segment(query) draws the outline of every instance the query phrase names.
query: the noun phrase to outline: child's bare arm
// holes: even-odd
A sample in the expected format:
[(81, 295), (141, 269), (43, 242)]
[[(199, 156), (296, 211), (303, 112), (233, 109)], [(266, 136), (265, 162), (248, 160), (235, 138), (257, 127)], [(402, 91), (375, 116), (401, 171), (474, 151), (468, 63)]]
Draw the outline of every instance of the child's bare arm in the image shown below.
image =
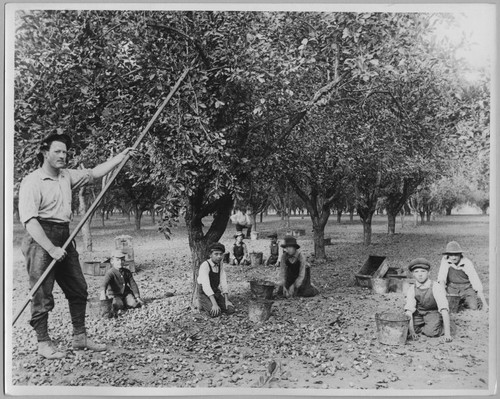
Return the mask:
[(410, 311), (406, 311), (405, 313), (409, 318), (409, 332), (412, 339), (416, 340), (418, 337), (418, 336), (415, 332), (414, 328), (413, 317), (412, 313)]
[(486, 313), (487, 312), (489, 308), (483, 291), (481, 291), (477, 293), (479, 298), (480, 298), (483, 304), (483, 309)]
[(452, 341), (450, 323), (450, 318), (448, 309), (442, 309), (441, 314), (442, 314), (444, 329), (444, 338), (446, 342), (450, 342)]

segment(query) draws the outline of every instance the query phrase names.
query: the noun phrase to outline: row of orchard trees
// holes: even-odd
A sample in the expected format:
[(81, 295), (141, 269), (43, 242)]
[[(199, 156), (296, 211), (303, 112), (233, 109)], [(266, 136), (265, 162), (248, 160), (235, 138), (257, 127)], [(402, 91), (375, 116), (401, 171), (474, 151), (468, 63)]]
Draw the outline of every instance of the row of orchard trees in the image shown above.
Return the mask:
[[(140, 147), (140, 155), (128, 167), (117, 185), (127, 186), (156, 204), (162, 219), (159, 226), (165, 233), (182, 208), (189, 234), (194, 276), (209, 244), (220, 239), (226, 228), (234, 200), (245, 198), (258, 208), (267, 194), (277, 190), (293, 190), (304, 203), (313, 223), (316, 257), (324, 257), (323, 232), (331, 212), (340, 203), (350, 203), (361, 217), (367, 245), (371, 239), (371, 221), (378, 199), (386, 198), (386, 209), (392, 218), (422, 185), (431, 184), (460, 153), (449, 150), (465, 138), (474, 144), (460, 147), (468, 151), (476, 146), (476, 125), (487, 120), (485, 115), (478, 121), (475, 103), (489, 99), (487, 82), (478, 91), (470, 90), (461, 76), (462, 65), (455, 57), (453, 48), (432, 35), (437, 24), (453, 22), (451, 16), (410, 13), (205, 12), (120, 11), (19, 11), (16, 17), (15, 80), (15, 136), (16, 182), (36, 166), (35, 154), (38, 140), (50, 131), (67, 131), (75, 141), (71, 163), (91, 167), (132, 143), (161, 102), (162, 98), (185, 68), (191, 68), (187, 79)], [(202, 218), (213, 214), (212, 223), (204, 229)], [(469, 139), (468, 123), (474, 125), (474, 135)], [(486, 142), (489, 134), (485, 129), (479, 135)]]

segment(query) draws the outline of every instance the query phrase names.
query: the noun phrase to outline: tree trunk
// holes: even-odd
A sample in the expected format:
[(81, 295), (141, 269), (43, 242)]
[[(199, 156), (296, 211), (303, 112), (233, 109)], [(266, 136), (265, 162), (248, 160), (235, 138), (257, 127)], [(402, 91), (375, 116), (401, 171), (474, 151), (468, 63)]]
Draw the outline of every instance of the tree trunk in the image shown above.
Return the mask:
[(354, 220), (354, 209), (355, 211), (354, 207), (352, 208), (350, 208), (349, 212), (350, 222), (353, 222)]
[(257, 215), (252, 213), (251, 215), (252, 227), (253, 231), (257, 231)]
[(392, 210), (388, 209), (387, 208), (388, 226), (388, 234), (393, 235), (395, 234), (396, 222), (396, 220), (397, 214), (394, 214)]
[(206, 234), (204, 234), (202, 220), (204, 215), (203, 192), (188, 198), (186, 209), (185, 219), (188, 232), (188, 239), (191, 252), (192, 264), (193, 285), (192, 300), (192, 309), (199, 309), (198, 296), (198, 287), (197, 280), (199, 267), (203, 261), (207, 260), (208, 252), (208, 247), (220, 239), (226, 229), (232, 208), (233, 200), (232, 196), (228, 195), (222, 197), (214, 204), (210, 204), (213, 211), (214, 218), (210, 227)]
[(421, 224), (424, 224), (425, 220), (425, 212), (423, 211), (419, 211), (420, 218), (421, 222)]
[(426, 211), (426, 220), (427, 222), (431, 222), (431, 216), (432, 212), (430, 211)]
[(451, 216), (452, 210), (453, 207), (446, 207), (446, 216)]
[(364, 240), (364, 245), (369, 246), (367, 245), (371, 245), (372, 231), (372, 216), (370, 216), (365, 219), (362, 219), (363, 226)]
[(156, 214), (155, 216), (155, 210), (154, 206), (153, 206), (150, 211), (151, 213), (151, 221), (153, 225), (156, 223), (155, 218)]
[(401, 228), (404, 228), (404, 224), (406, 211), (404, 209), (400, 212), (401, 220)]
[(337, 210), (337, 223), (341, 224), (339, 223), (341, 223), (342, 214), (342, 210)]
[(138, 231), (141, 229), (141, 222), (143, 211), (137, 205), (135, 208), (134, 222), (135, 220), (135, 230)]
[[(90, 217), (84, 224), (81, 229), (82, 233), (83, 241), (83, 251), (89, 252), (93, 252), (93, 245), (90, 225), (91, 221)], [(86, 213), (87, 209), (87, 202), (85, 197), (85, 193), (86, 187), (84, 186), (80, 188), (78, 195), (79, 197), (79, 210), (82, 215)]]
[(263, 213), (265, 212), (261, 212), (260, 215), (260, 223), (263, 223)]
[(324, 240), (324, 231), (329, 214), (327, 215), (324, 214), (319, 217), (311, 217), (313, 224), (313, 231), (314, 247), (315, 259), (326, 259), (325, 245)]
[(101, 210), (101, 223), (102, 227), (105, 227), (105, 211), (104, 206)]

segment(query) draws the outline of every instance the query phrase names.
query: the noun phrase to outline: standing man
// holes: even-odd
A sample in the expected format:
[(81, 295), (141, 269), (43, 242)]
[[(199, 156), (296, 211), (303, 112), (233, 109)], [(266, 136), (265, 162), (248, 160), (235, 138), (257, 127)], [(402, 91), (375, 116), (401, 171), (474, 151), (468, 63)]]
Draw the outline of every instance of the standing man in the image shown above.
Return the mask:
[(231, 220), (236, 226), (235, 225), (237, 233), (238, 232), (242, 232), (245, 227), (247, 230), (246, 234), (246, 238), (250, 238), (251, 236), (252, 225), (251, 220), (246, 210), (244, 209), (239, 209), (232, 217), (231, 215)]
[(86, 336), (85, 319), (87, 296), (87, 285), (80, 266), (78, 253), (73, 243), (64, 250), (62, 246), (70, 235), (69, 228), (71, 213), (72, 190), (77, 189), (107, 174), (120, 163), (132, 149), (128, 148), (113, 158), (91, 169), (65, 169), (67, 158), (67, 152), (71, 145), (71, 138), (65, 134), (51, 134), (42, 140), (37, 158), (42, 166), (25, 177), (21, 184), (19, 196), (19, 209), (20, 219), (28, 233), (23, 240), (22, 249), (26, 262), (30, 287), (34, 286), (54, 258), (57, 262), (32, 299), (30, 324), (35, 330), (37, 336), (39, 356), (49, 359), (65, 358), (65, 353), (59, 351), (51, 340), (48, 331), (48, 314), (54, 307), (53, 288), (55, 280), (64, 292), (69, 304), (69, 309), (73, 326), (73, 340), (72, 345), (74, 349), (87, 349), (95, 351), (106, 351), (106, 345), (96, 343)]

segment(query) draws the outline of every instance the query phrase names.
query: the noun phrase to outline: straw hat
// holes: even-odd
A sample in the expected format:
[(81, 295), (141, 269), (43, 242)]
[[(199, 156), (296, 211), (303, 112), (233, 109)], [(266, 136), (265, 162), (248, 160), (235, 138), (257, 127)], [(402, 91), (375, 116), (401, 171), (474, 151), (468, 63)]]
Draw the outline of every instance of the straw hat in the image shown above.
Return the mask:
[(286, 236), (284, 239), (284, 243), (282, 244), (281, 245), (282, 248), (291, 247), (289, 246), (294, 247), (297, 249), (301, 248), (300, 247), (300, 245), (298, 245), (295, 237), (290, 236)]
[(461, 254), (464, 252), (458, 242), (454, 241), (452, 241), (448, 243), (446, 247), (446, 251), (443, 253), (444, 255)]

